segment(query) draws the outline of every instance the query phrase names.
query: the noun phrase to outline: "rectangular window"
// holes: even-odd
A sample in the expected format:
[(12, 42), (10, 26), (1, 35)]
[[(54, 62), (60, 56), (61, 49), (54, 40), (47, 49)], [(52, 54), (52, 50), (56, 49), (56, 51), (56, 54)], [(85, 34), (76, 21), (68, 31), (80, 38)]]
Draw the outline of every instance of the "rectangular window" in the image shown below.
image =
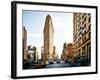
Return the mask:
[(90, 16), (88, 22), (91, 22), (91, 18)]

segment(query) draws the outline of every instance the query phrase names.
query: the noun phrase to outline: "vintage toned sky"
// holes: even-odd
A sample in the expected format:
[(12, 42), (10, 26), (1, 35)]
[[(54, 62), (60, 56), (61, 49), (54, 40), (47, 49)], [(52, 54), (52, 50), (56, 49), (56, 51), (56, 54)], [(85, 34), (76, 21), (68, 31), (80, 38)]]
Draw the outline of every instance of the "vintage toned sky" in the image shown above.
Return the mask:
[(68, 42), (73, 42), (73, 13), (57, 12), (53, 12), (37, 11), (31, 11), (23, 10), (23, 26), (25, 26), (27, 30), (28, 34), (27, 38), (28, 40), (27, 39), (27, 44), (30, 45), (37, 47), (37, 49), (39, 53), (39, 57), (41, 57), (41, 46), (43, 46), (43, 32), (45, 20), (47, 15), (49, 14), (51, 16), (53, 24), (54, 32), (54, 44), (56, 47), (57, 54), (59, 55), (59, 58), (62, 52), (63, 46), (63, 45), (65, 42), (70, 43)]

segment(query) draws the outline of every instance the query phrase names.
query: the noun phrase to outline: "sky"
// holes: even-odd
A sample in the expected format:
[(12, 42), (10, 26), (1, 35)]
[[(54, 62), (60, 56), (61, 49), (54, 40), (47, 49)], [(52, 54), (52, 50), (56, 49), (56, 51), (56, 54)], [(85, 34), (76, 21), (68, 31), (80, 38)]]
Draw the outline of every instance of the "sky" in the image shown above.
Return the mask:
[(51, 16), (53, 24), (54, 32), (54, 46), (56, 46), (56, 51), (59, 57), (60, 57), (63, 49), (63, 45), (65, 42), (68, 43), (73, 42), (73, 13), (58, 12), (54, 12), (40, 11), (23, 10), (23, 15), (22, 13), (23, 19), (23, 24), (22, 22), (23, 26), (27, 29), (27, 45), (31, 45), (37, 47), (37, 50), (39, 54), (39, 59), (41, 56), (41, 45), (42, 47), (44, 42), (43, 37), (43, 32), (46, 16), (49, 14)]

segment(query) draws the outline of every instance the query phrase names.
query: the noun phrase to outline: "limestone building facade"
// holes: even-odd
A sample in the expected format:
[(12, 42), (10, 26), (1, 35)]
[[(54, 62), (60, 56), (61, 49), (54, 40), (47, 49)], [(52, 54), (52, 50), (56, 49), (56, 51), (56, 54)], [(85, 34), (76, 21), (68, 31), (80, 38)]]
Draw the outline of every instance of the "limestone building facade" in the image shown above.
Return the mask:
[(62, 52), (61, 57), (62, 60), (65, 61), (69, 59), (73, 59), (74, 55), (74, 50), (73, 43), (64, 43)]
[(22, 27), (22, 38), (23, 44), (23, 48), (24, 60), (27, 60), (27, 29), (24, 27)]
[(44, 49), (45, 63), (47, 64), (49, 59), (53, 59), (53, 44), (54, 34), (54, 30), (51, 16), (49, 14), (48, 16), (47, 14), (46, 19), (43, 32), (44, 36)]
[(73, 13), (73, 40), (75, 50), (74, 48), (74, 50), (76, 58), (77, 56), (80, 57), (80, 58), (90, 62), (91, 58), (91, 14), (89, 13)]

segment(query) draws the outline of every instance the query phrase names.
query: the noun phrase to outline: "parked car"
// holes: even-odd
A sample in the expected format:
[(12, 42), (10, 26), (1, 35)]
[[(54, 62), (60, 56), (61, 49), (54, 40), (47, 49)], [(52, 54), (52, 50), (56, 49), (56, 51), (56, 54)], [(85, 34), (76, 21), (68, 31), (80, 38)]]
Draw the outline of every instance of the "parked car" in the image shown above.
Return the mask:
[(58, 62), (54, 61), (55, 64)]
[(72, 64), (72, 59), (68, 59), (68, 63), (71, 64)]
[(60, 63), (64, 63), (65, 62), (61, 60)]
[(60, 59), (57, 59), (57, 63), (60, 63)]
[(51, 59), (49, 59), (48, 63), (49, 61), (49, 64), (54, 64), (54, 61)]

